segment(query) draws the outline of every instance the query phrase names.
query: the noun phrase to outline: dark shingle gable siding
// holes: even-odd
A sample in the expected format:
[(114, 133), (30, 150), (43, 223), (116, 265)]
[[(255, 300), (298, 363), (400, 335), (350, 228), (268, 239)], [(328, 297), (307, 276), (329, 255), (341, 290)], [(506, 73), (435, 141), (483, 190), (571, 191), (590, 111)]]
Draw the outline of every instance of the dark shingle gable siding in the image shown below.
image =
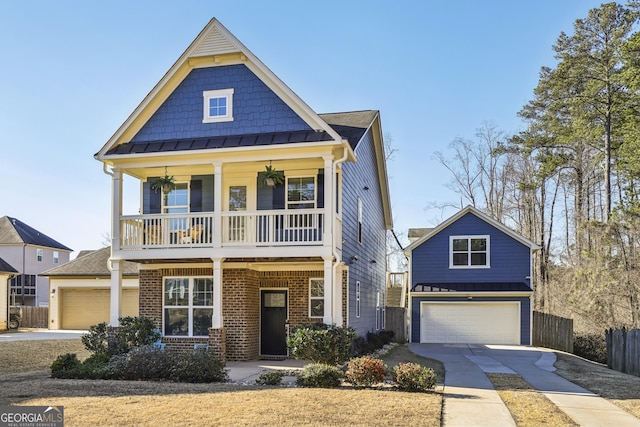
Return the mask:
[[(236, 135), (271, 132), (310, 130), (309, 126), (286, 104), (243, 64), (217, 67), (194, 69), (176, 89), (135, 136), (132, 142), (143, 142), (184, 138), (195, 138), (226, 135)], [(233, 88), (233, 122), (203, 123), (203, 92), (207, 90)]]

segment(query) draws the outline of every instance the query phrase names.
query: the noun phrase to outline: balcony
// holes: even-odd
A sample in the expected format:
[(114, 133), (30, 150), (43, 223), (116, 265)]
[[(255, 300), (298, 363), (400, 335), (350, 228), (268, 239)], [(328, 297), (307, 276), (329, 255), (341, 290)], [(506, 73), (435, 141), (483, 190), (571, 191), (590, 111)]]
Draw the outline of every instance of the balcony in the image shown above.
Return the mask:
[[(291, 210), (229, 211), (217, 214), (213, 212), (198, 213), (127, 215), (120, 218), (120, 251), (132, 251), (154, 249), (205, 248), (243, 248), (290, 246), (321, 246), (325, 244), (323, 233), (325, 209), (301, 209)], [(336, 219), (336, 229), (341, 223)], [(337, 235), (341, 235), (340, 231), (336, 230)]]

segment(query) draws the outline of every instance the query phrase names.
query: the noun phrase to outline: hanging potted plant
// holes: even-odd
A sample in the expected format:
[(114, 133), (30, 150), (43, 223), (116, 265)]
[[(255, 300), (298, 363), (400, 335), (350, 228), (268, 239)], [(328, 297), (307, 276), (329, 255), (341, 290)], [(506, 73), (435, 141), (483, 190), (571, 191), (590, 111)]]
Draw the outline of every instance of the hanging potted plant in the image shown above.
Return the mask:
[(155, 191), (161, 190), (165, 195), (172, 191), (176, 187), (175, 180), (174, 176), (168, 176), (166, 169), (165, 168), (165, 173), (164, 177), (159, 177), (153, 182), (152, 187)]
[(264, 184), (270, 187), (274, 187), (274, 186), (282, 184), (284, 181), (284, 175), (282, 171), (278, 171), (274, 169), (270, 164), (265, 167), (265, 172), (263, 172), (264, 178)]

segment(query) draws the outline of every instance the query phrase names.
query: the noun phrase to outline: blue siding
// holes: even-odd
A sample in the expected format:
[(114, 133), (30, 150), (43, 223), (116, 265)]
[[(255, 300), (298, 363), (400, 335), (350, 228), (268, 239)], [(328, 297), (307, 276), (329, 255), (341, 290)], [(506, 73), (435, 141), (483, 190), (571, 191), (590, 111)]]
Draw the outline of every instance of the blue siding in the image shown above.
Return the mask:
[[(418, 283), (459, 283), (472, 282), (476, 283), (499, 282), (530, 282), (526, 279), (530, 274), (530, 248), (479, 218), (471, 213), (468, 213), (416, 248), (412, 252), (412, 286)], [(453, 235), (490, 235), (490, 268), (466, 269), (449, 269), (449, 237)]]
[[(355, 328), (359, 335), (365, 335), (370, 331), (375, 331), (376, 323), (376, 291), (380, 290), (380, 313), (384, 307), (386, 251), (386, 232), (373, 138), (370, 129), (363, 137), (356, 148), (357, 163), (343, 163), (342, 196), (343, 248), (343, 260), (349, 267), (349, 283), (348, 290), (349, 296), (348, 319), (349, 325)], [(363, 204), (363, 219), (362, 244), (357, 241), (358, 218), (357, 213), (357, 200), (359, 196)], [(355, 296), (356, 280), (361, 282), (361, 304), (360, 317), (356, 319)], [(352, 256), (358, 256), (358, 261), (351, 262)]]
[[(529, 297), (474, 297), (473, 302), (519, 301), (521, 303), (520, 334), (520, 345), (530, 345), (530, 337), (531, 319), (530, 315), (531, 309)], [(412, 318), (411, 319), (411, 342), (417, 343), (420, 342), (420, 306), (422, 302), (429, 301), (438, 301), (461, 302), (467, 301), (467, 297), (427, 297), (422, 296), (418, 297), (413, 297), (411, 303)]]
[[(232, 65), (217, 67), (194, 69), (189, 74), (135, 136), (131, 141), (138, 142), (184, 138), (191, 138), (287, 131), (310, 130), (309, 126), (287, 105), (244, 65)], [(203, 123), (203, 92), (207, 90), (227, 89), (234, 88), (233, 103), (233, 122)]]

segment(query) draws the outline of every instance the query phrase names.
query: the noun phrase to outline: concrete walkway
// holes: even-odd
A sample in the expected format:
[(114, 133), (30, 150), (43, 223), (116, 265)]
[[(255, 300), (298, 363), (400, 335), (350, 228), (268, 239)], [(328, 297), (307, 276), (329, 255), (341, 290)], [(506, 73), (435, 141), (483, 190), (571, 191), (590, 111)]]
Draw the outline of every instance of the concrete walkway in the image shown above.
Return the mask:
[[(253, 383), (264, 371), (275, 370), (293, 371), (300, 370), (310, 362), (290, 359), (277, 361), (262, 360), (243, 362), (226, 362), (226, 368), (228, 371), (230, 381), (240, 383)], [(296, 376), (285, 376), (282, 381), (283, 385), (291, 382), (295, 382)]]
[(581, 426), (608, 426), (625, 427), (640, 426), (640, 420), (609, 402), (553, 373), (554, 369), (555, 355), (551, 350), (532, 347), (512, 346), (456, 345), (431, 344), (410, 344), (409, 348), (417, 354), (444, 362), (446, 372), (445, 379), (443, 421), (444, 426), (514, 426), (515, 424), (509, 412), (490, 382), (484, 373), (516, 373), (532, 385)]
[(83, 330), (59, 330), (37, 329), (30, 329), (11, 330), (0, 333), (0, 342), (14, 341), (35, 340), (67, 339), (77, 339), (87, 332)]

